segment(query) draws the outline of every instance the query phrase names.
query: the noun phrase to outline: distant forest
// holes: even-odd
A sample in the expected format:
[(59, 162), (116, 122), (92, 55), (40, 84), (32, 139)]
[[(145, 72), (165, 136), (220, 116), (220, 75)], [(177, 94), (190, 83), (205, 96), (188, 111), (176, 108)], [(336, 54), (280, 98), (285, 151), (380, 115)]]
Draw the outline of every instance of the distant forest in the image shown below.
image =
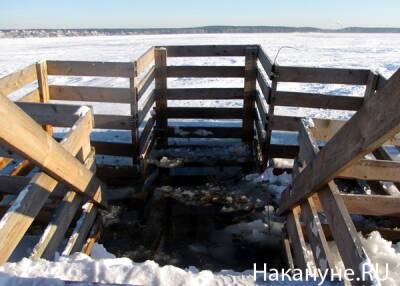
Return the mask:
[(400, 28), (382, 28), (372, 27), (368, 28), (362, 27), (351, 27), (340, 29), (324, 29), (309, 27), (296, 27), (274, 26), (207, 26), (203, 27), (181, 28), (151, 28), (123, 29), (0, 29), (0, 38), (13, 38), (36, 37), (50, 37), (73, 36), (118, 35), (144, 35), (167, 34), (196, 34), (219, 33), (293, 33), (297, 32), (320, 33), (400, 33)]

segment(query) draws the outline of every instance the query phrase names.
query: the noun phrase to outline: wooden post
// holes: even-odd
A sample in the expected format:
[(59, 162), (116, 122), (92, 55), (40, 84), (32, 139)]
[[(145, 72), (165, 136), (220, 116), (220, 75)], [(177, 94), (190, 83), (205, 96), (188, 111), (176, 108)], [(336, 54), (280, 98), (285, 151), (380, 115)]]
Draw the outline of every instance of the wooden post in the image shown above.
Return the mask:
[[(328, 222), (333, 236), (344, 264), (346, 268), (354, 270), (355, 276), (361, 278), (363, 274), (361, 266), (369, 260), (348, 211), (337, 187), (334, 181), (330, 181), (325, 188), (318, 193), (319, 200)], [(300, 147), (299, 160), (303, 166), (303, 171), (307, 165), (311, 163), (315, 156), (320, 152), (316, 141), (312, 134), (311, 130), (307, 126), (303, 119), (300, 126), (299, 135)], [(355, 285), (371, 285), (373, 284), (369, 277), (364, 277), (368, 280), (364, 281), (359, 280), (352, 283)], [(325, 240), (323, 231), (319, 228), (319, 237)], [(307, 198), (307, 202), (311, 202), (311, 198)], [(326, 242), (319, 242), (326, 246)], [(313, 253), (316, 254), (314, 249)], [(317, 214), (315, 217), (318, 218)], [(321, 246), (320, 253), (322, 248)]]
[(398, 110), (400, 106), (400, 102), (398, 99), (400, 95), (400, 69), (388, 80), (386, 85), (380, 90), (378, 90), (377, 96), (373, 96), (363, 104), (359, 111), (343, 126), (318, 154), (315, 158), (294, 181), (292, 189), (288, 189), (284, 191), (278, 213), (281, 215), (306, 199), (314, 193), (323, 189), (326, 185), (346, 168), (387, 141), (400, 131), (400, 117)]
[(138, 91), (136, 79), (137, 75), (137, 70), (136, 68), (137, 64), (135, 60), (132, 65), (132, 73), (130, 77), (130, 99), (132, 127), (131, 129), (132, 149), (132, 159), (133, 165), (138, 164), (139, 150), (139, 138), (138, 107)]
[(167, 131), (168, 127), (167, 110), (167, 50), (164, 48), (155, 48), (155, 82), (156, 104), (156, 126), (155, 128), (158, 139), (157, 143), (158, 147), (163, 148), (167, 146), (168, 142)]
[(258, 47), (246, 48), (245, 64), (244, 87), (243, 113), (243, 140), (246, 142), (252, 143), (254, 136), (254, 124), (255, 116), (254, 112), (255, 108), (256, 84), (257, 74), (257, 61)]
[[(271, 86), (271, 88), (268, 100), (268, 109), (267, 120), (266, 133), (266, 137), (263, 148), (265, 156), (265, 161), (266, 163), (270, 156), (270, 149), (272, 134), (272, 127), (274, 119), (274, 115), (275, 101), (277, 90), (278, 83), (276, 74), (272, 73), (271, 76), (272, 81)], [(272, 68), (273, 73), (275, 71), (276, 63)]]
[[(48, 80), (47, 63), (48, 62), (45, 61), (41, 62), (37, 62), (36, 67), (38, 82), (39, 98), (41, 103), (45, 103), (49, 102), (50, 98), (50, 93), (49, 91)], [(44, 125), (43, 127), (51, 136), (53, 132), (51, 125)]]
[(379, 76), (378, 74), (372, 71), (371, 71), (369, 75), (368, 80), (365, 91), (364, 96), (364, 101), (368, 100), (374, 94), (378, 84)]

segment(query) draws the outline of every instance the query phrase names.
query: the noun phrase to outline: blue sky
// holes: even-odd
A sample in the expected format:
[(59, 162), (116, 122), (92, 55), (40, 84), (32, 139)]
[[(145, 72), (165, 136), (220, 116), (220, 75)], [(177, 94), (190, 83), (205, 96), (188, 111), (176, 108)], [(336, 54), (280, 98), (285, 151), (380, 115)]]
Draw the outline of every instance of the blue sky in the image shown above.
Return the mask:
[(143, 0), (139, 1), (117, 0), (102, 1), (98, 0), (0, 0), (0, 28), (135, 28), (158, 27), (187, 27), (209, 25), (273, 25), (296, 26), (310, 26), (326, 28), (340, 28), (350, 26), (400, 27), (400, 0), (273, 0), (198, 0), (194, 1), (186, 0)]

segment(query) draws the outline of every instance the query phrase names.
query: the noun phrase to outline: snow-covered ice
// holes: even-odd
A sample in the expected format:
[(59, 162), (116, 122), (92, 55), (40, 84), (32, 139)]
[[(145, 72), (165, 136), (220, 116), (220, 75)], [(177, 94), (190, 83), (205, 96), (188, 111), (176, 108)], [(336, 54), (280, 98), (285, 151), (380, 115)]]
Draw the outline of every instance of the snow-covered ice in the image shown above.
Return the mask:
[[(125, 36), (58, 38), (0, 39), (0, 77), (37, 61), (45, 59), (54, 60), (115, 61), (126, 62), (136, 58), (153, 45), (235, 44), (261, 44), (269, 56), (274, 59), (277, 52), (283, 46), (291, 47), (281, 49), (277, 62), (282, 65), (355, 68), (366, 68), (378, 71), (388, 78), (400, 67), (400, 34), (340, 34), (294, 33), (292, 34), (226, 34)], [(56, 262), (24, 259), (17, 263), (8, 263), (0, 268), (0, 285), (65, 285), (61, 280), (110, 283), (127, 283), (141, 285), (254, 285), (252, 270), (247, 273), (199, 271), (194, 268), (184, 270), (173, 266), (160, 266), (154, 262), (136, 263), (126, 258), (116, 258), (101, 247), (96, 245), (92, 258), (82, 254), (75, 254), (69, 257), (62, 257)], [(400, 248), (381, 238), (378, 233), (372, 233), (369, 238), (363, 240), (364, 246), (372, 262), (389, 262), (391, 278), (382, 285), (396, 285), (400, 279)], [(323, 93), (330, 95), (342, 95), (363, 96), (363, 88), (355, 86), (292, 83), (279, 85), (279, 89), (283, 90)], [(73, 77), (50, 77), (50, 84), (83, 85), (113, 87), (128, 87), (128, 80), (119, 78)], [(243, 79), (192, 79), (168, 79), (169, 87), (243, 87)], [(339, 118), (348, 118), (353, 113), (340, 111), (290, 107), (278, 107), (275, 112), (282, 115)], [(194, 58), (192, 59), (169, 59), (169, 64), (180, 65), (184, 64), (201, 65), (243, 65), (243, 58)], [(129, 114), (129, 106), (125, 104), (92, 104), (96, 113), (113, 114)], [(121, 131), (105, 132), (97, 131), (92, 137), (108, 141), (118, 140), (125, 142), (130, 142), (130, 133)], [(291, 182), (288, 174), (276, 179), (269, 172), (259, 176), (248, 177), (248, 179), (263, 180), (268, 179), (273, 180), (278, 194)], [(190, 106), (223, 106), (240, 107), (242, 101), (191, 101)], [(262, 238), (262, 231), (250, 232), (252, 239)], [(171, 101), (172, 106), (187, 105), (187, 102)], [(36, 278), (33, 280), (25, 280), (25, 278)], [(199, 122), (192, 122), (193, 126)]]

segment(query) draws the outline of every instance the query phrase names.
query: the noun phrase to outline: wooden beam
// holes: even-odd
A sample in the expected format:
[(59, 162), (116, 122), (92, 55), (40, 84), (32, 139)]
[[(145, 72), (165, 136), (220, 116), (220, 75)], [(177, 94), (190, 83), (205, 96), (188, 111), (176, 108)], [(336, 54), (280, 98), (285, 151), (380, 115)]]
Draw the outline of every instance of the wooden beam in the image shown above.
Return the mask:
[(282, 214), (311, 195), (315, 192), (321, 189), (330, 181), (346, 168), (381, 145), (400, 131), (400, 115), (396, 110), (400, 108), (398, 99), (400, 96), (400, 69), (391, 78), (382, 90), (378, 91), (378, 96), (371, 97), (349, 121), (336, 134), (318, 154), (316, 157), (293, 182), (293, 189), (291, 192), (290, 198), (282, 202), (279, 209), (279, 213)]
[(141, 78), (137, 80), (138, 96), (139, 101), (153, 82), (155, 78), (155, 68), (153, 65), (146, 74)]
[(21, 102), (39, 102), (40, 100), (39, 90), (36, 87), (35, 89), (29, 92), (25, 95), (21, 97), (18, 101)]
[(139, 129), (140, 123), (138, 106), (139, 98), (136, 76), (138, 75), (138, 71), (136, 69), (139, 64), (139, 66), (142, 64), (135, 62), (132, 63), (132, 70), (129, 81), (130, 97), (130, 127), (131, 133), (132, 155), (132, 160), (133, 166), (139, 162)]
[(267, 102), (268, 104), (270, 101), (271, 88), (269, 85), (267, 81), (263, 75), (260, 70), (258, 70), (257, 75), (257, 81), (260, 88), (262, 92), (263, 96)]
[(261, 47), (259, 47), (258, 50), (258, 60), (260, 61), (261, 65), (268, 76), (271, 76), (272, 74), (272, 72), (273, 64), (271, 60)]
[(141, 107), (138, 113), (138, 125), (140, 125), (146, 117), (149, 112), (154, 104), (155, 102), (155, 93), (153, 90), (147, 97)]
[(236, 100), (243, 99), (244, 89), (242, 88), (176, 88), (172, 89), (167, 89), (167, 96), (168, 100)]
[(222, 78), (243, 78), (244, 76), (245, 70), (243, 66), (167, 66), (167, 77), (172, 78), (186, 77), (191, 78), (207, 77)]
[[(83, 196), (79, 195), (73, 191), (68, 191), (57, 208), (51, 220), (44, 231), (38, 243), (37, 243), (32, 251), (31, 258), (34, 259), (43, 258), (48, 260), (52, 260), (70, 225), (79, 207), (83, 201)], [(92, 170), (95, 169), (95, 154), (93, 151), (88, 156), (85, 163), (85, 167)]]
[(306, 93), (297, 92), (277, 91), (276, 96), (275, 104), (278, 106), (291, 106), (311, 108), (333, 109), (340, 110), (357, 110), (360, 108), (364, 101), (363, 97), (345, 96), (337, 96), (320, 94)]
[(183, 138), (241, 138), (243, 134), (242, 128), (238, 127), (212, 127), (198, 126), (194, 127), (181, 126), (177, 127), (168, 127), (168, 137)]
[(127, 62), (100, 62), (78, 61), (47, 61), (48, 75), (71, 76), (83, 76), (106, 77), (124, 77), (129, 78), (133, 72), (132, 68), (133, 68), (132, 64)]
[(40, 125), (50, 125), (60, 127), (69, 127), (73, 126), (75, 122), (79, 119), (81, 111), (87, 109), (87, 107), (81, 108), (83, 107), (78, 105), (56, 104), (52, 103), (48, 103), (16, 102), (15, 104)]
[(161, 147), (165, 147), (168, 143), (167, 130), (168, 126), (167, 101), (167, 50), (164, 48), (155, 48), (155, 83), (156, 105), (156, 117), (155, 115), (156, 123), (156, 129), (158, 133), (157, 140), (157, 144)]
[(314, 83), (337, 84), (364, 85), (368, 83), (369, 70), (359, 69), (350, 69), (328, 68), (305, 67), (276, 66), (275, 72), (280, 82), (293, 82)]
[(122, 115), (100, 114), (96, 114), (95, 113), (94, 118), (96, 125), (96, 129), (104, 129), (125, 130), (131, 130), (133, 121), (131, 116), (127, 115)]
[[(89, 171), (83, 167), (79, 161), (75, 158), (58, 143), (38, 125), (25, 113), (12, 102), (8, 98), (0, 97), (0, 133), (1, 143), (30, 161), (44, 170), (50, 175), (56, 179), (64, 182), (70, 186), (76, 191), (86, 195), (95, 202), (104, 207), (107, 205), (103, 197), (93, 197), (98, 189), (103, 189), (102, 183)], [(82, 107), (81, 117), (87, 113), (91, 114), (90, 109), (86, 107)]]
[(72, 234), (70, 237), (64, 250), (62, 253), (63, 256), (67, 256), (75, 252), (81, 251), (84, 245), (86, 239), (89, 233), (90, 229), (94, 222), (96, 218), (97, 212), (97, 207), (92, 203), (88, 202), (83, 205), (82, 210), (82, 214), (77, 222)]
[(29, 66), (24, 68), (9, 75), (5, 76), (0, 79), (0, 96), (7, 96), (17, 90), (28, 84), (33, 82), (33, 81), (37, 80), (36, 67), (35, 65), (31, 65)]
[(379, 76), (378, 74), (372, 71), (370, 71), (368, 78), (364, 95), (364, 100), (368, 100), (370, 97), (374, 95), (376, 90), (378, 86)]
[(253, 47), (248, 45), (188, 45), (184, 46), (162, 46), (167, 49), (168, 53), (168, 57), (226, 57), (241, 56), (245, 56), (245, 50), (249, 47)]
[[(8, 259), (20, 241), (51, 193), (56, 189), (58, 182), (43, 172), (36, 174), (18, 195), (17, 199), (0, 221), (0, 237), (3, 237), (0, 241), (0, 264), (5, 263)], [(80, 152), (88, 152), (86, 147), (84, 149), (82, 143), (89, 139), (92, 122), (91, 114), (87, 113), (77, 122), (75, 129), (70, 131), (66, 138), (61, 144), (63, 149), (73, 155), (76, 155)], [(47, 135), (39, 126), (37, 127), (40, 131)]]
[[(265, 155), (265, 160), (268, 160), (270, 155), (269, 156), (269, 151), (271, 143), (272, 133), (276, 119), (274, 113), (275, 107), (275, 103), (276, 95), (278, 84), (276, 76), (275, 75), (272, 79), (270, 95), (267, 102), (269, 104), (268, 107), (267, 123), (266, 128), (266, 137), (262, 150)], [(275, 74), (276, 65), (275, 64), (272, 68), (272, 73)]]
[[(36, 64), (37, 75), (38, 81), (38, 87), (40, 100), (38, 100), (42, 103), (46, 103), (50, 101), (50, 95), (48, 81), (47, 63), (45, 60), (44, 62), (40, 62)], [(53, 134), (53, 130), (51, 125), (44, 125), (43, 128), (51, 135)]]
[(242, 125), (243, 131), (243, 140), (247, 142), (252, 142), (254, 138), (254, 129), (255, 111), (254, 113), (255, 105), (256, 90), (257, 70), (257, 60), (258, 48), (246, 48), (245, 64), (244, 87), (243, 110), (243, 121)]
[(135, 61), (135, 68), (137, 76), (147, 70), (154, 60), (154, 47), (151, 47)]
[[(343, 201), (346, 208), (350, 214), (364, 215), (371, 216), (376, 216), (380, 217), (384, 216), (391, 217), (400, 217), (400, 197), (383, 195), (369, 195), (347, 194), (341, 193), (340, 196)], [(323, 212), (322, 207), (319, 205), (321, 204), (317, 195), (314, 195), (313, 198), (318, 212)]]
[(147, 121), (145, 126), (140, 136), (139, 145), (139, 149), (141, 154), (142, 152), (146, 142), (148, 141), (149, 136), (151, 136), (151, 132), (154, 126), (155, 122), (155, 118), (152, 116), (150, 116)]
[(400, 182), (400, 162), (396, 161), (378, 160), (371, 160), (363, 159), (349, 166), (336, 176), (342, 178), (350, 178), (366, 180), (376, 180), (385, 181)]
[(98, 141), (91, 140), (91, 144), (96, 150), (97, 155), (101, 154), (104, 155), (120, 156), (125, 157), (131, 157), (132, 155), (132, 147), (131, 143), (116, 142), (112, 142)]
[(311, 247), (315, 262), (321, 271), (330, 271), (335, 268), (334, 260), (322, 228), (320, 220), (313, 201), (310, 197), (306, 202), (302, 204), (302, 212), (310, 245)]
[(243, 115), (243, 111), (242, 108), (221, 108), (205, 107), (201, 108), (195, 107), (168, 107), (166, 112), (168, 118), (179, 119), (199, 118), (200, 119), (242, 119)]
[(282, 116), (280, 115), (273, 115), (272, 121), (270, 123), (269, 122), (271, 131), (273, 130), (290, 131), (298, 131), (300, 123), (301, 117)]
[[(358, 281), (353, 281), (354, 285), (375, 285), (369, 276), (366, 281), (362, 281), (363, 274), (361, 265), (365, 263), (371, 263), (363, 247), (357, 231), (347, 210), (345, 204), (335, 183), (331, 180), (318, 194), (324, 212), (341, 257), (346, 268), (354, 270), (355, 276), (361, 279)], [(300, 132), (300, 137), (301, 145), (299, 154), (302, 156), (300, 161), (303, 165), (303, 170), (296, 178), (302, 175), (320, 151), (316, 141), (308, 127), (306, 120), (302, 120)], [(287, 199), (288, 193), (282, 193), (282, 199)]]
[(299, 207), (296, 209), (291, 211), (287, 217), (286, 230), (287, 230), (289, 239), (293, 248), (294, 258), (295, 263), (296, 267), (304, 271), (309, 268), (307, 259), (305, 255), (306, 245), (303, 234), (301, 226), (299, 214), (300, 210)]
[(130, 90), (127, 88), (112, 88), (100, 87), (78, 86), (70, 86), (54, 85), (50, 85), (50, 96), (52, 100), (77, 101), (101, 102), (120, 103), (130, 103)]

